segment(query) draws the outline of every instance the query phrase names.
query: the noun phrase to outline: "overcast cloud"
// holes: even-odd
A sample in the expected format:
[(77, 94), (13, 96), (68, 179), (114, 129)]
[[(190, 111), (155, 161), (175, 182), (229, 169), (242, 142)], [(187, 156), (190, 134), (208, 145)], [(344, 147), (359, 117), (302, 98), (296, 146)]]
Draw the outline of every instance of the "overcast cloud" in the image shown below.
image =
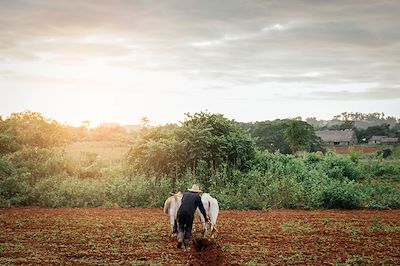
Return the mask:
[[(204, 110), (219, 112), (238, 120), (261, 120), (292, 116), (318, 116), (327, 118), (343, 111), (382, 112), (400, 117), (400, 1), (246, 1), (205, 1), (98, 1), (36, 1), (32, 0), (18, 1), (2, 0), (0, 6), (0, 115), (31, 108), (70, 123), (90, 119), (101, 121), (112, 120), (123, 123), (134, 122), (139, 116), (148, 115), (154, 122), (165, 123), (180, 120), (184, 112)], [(69, 109), (72, 104), (83, 104), (81, 112)], [(48, 94), (59, 104), (48, 104)]]

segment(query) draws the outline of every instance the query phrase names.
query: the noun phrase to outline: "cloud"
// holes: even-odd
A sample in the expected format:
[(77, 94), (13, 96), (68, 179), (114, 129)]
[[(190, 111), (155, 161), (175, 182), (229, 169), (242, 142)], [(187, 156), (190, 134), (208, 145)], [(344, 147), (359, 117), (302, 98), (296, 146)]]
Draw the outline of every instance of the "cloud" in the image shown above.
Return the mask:
[(60, 85), (58, 84), (71, 85), (78, 84), (78, 81), (75, 79), (50, 76), (39, 75), (27, 74), (26, 73), (22, 74), (18, 72), (4, 70), (6, 71), (0, 71), (0, 82), (15, 82), (22, 83), (29, 86), (30, 85), (42, 85), (51, 84), (51, 85), (55, 84)]
[(213, 86), (207, 86), (203, 88), (203, 90), (208, 91), (215, 91), (224, 90), (228, 87), (224, 86), (220, 86), (217, 85)]
[(334, 91), (313, 91), (313, 92), (301, 95), (297, 95), (296, 97), (304, 98), (314, 100), (344, 101), (354, 101), (377, 100), (389, 100), (400, 99), (400, 86), (398, 87), (374, 87), (359, 91), (342, 90)]
[[(204, 86), (205, 91), (241, 86), (266, 85), (280, 83), (313, 90), (313, 97), (325, 99), (336, 98), (372, 99), (373, 95), (381, 99), (390, 94), (397, 95), (396, 86), (400, 84), (400, 78), (397, 73), (400, 68), (400, 22), (398, 18), (400, 4), (395, 1), (306, 1), (244, 1), (237, 0), (219, 1), (102, 1), (43, 1), (0, 1), (0, 65), (15, 62), (13, 71), (21, 71), (16, 62), (35, 62), (48, 61), (57, 64), (67, 61), (78, 61), (86, 59), (101, 58), (111, 67), (153, 72), (178, 73), (189, 80), (205, 80), (218, 84), (222, 82), (233, 86)], [(348, 84), (349, 88), (338, 95), (318, 89), (332, 84)], [(374, 83), (381, 89), (364, 88), (364, 92), (352, 91), (350, 85), (361, 82)]]

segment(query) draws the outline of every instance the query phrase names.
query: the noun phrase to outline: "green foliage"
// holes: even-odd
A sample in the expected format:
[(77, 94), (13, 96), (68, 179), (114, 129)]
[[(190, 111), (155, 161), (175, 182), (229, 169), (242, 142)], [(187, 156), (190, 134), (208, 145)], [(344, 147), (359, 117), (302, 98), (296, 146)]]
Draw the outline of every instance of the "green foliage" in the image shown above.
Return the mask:
[(340, 130), (353, 129), (355, 128), (355, 122), (350, 120), (345, 120), (339, 127), (338, 129)]
[(243, 130), (235, 122), (228, 119), (219, 114), (202, 113), (188, 114), (181, 127), (158, 127), (144, 130), (134, 142), (128, 154), (128, 163), (134, 168), (145, 174), (155, 174), (159, 176), (167, 176), (171, 177), (173, 185), (189, 171), (196, 175), (203, 176), (203, 182), (206, 188), (210, 185), (209, 176), (218, 171), (221, 167), (225, 167), (230, 171), (237, 169), (245, 171), (250, 168), (250, 163), (254, 155), (254, 146), (252, 141)]
[(65, 158), (63, 153), (51, 149), (34, 147), (25, 146), (25, 147), (5, 157), (9, 161), (21, 172), (25, 173), (26, 177), (25, 181), (31, 185), (35, 183), (42, 178), (49, 176), (67, 174), (72, 174), (73, 168), (69, 163), (69, 161)]
[(0, 207), (5, 207), (13, 205), (24, 205), (27, 203), (29, 195), (29, 188), (24, 179), (24, 174), (18, 174), (17, 169), (8, 161), (1, 157), (0, 158)]
[(293, 120), (288, 122), (287, 128), (285, 129), (284, 136), (289, 145), (291, 149), (294, 153), (300, 150), (301, 150), (305, 149), (307, 145), (313, 131), (312, 127), (306, 123), (301, 121), (300, 121)]
[(383, 113), (376, 112), (372, 113), (364, 113), (354, 112), (356, 113), (350, 112), (344, 112), (340, 114), (334, 116), (334, 119), (339, 119), (343, 121), (350, 121), (348, 120), (357, 121), (363, 121), (361, 120), (370, 121), (377, 121), (389, 119), (393, 119), (393, 117), (389, 117), (385, 118), (385, 114)]
[(398, 132), (397, 133), (398, 129), (397, 126), (390, 128), (390, 124), (384, 123), (381, 124), (368, 127), (365, 129), (361, 128), (357, 128), (355, 129), (357, 137), (361, 142), (367, 143), (369, 139), (373, 136), (389, 136), (396, 137)]
[(385, 159), (391, 155), (392, 153), (392, 149), (388, 148), (387, 148), (383, 149), (384, 150), (378, 152), (378, 156), (380, 156), (384, 159)]
[(325, 174), (331, 179), (343, 180), (347, 179), (352, 180), (356, 180), (361, 177), (361, 172), (357, 164), (351, 160), (344, 157), (339, 156), (332, 153), (328, 153), (323, 159), (316, 167)]
[(344, 180), (330, 180), (327, 185), (327, 186), (323, 188), (321, 195), (321, 207), (327, 208), (332, 209), (330, 208), (341, 209), (355, 209), (361, 207), (361, 202), (362, 194), (357, 185), (354, 181)]
[(160, 207), (168, 196), (171, 189), (169, 183), (165, 180), (157, 184), (154, 179), (148, 179), (142, 176), (123, 176), (118, 169), (118, 174), (109, 173), (109, 177), (102, 179), (82, 179), (74, 177), (67, 178), (59, 176), (48, 177), (41, 180), (35, 185), (33, 194), (35, 199), (34, 203), (40, 206), (55, 207), (95, 207), (108, 206), (131, 207)]
[(392, 185), (387, 183), (371, 183), (365, 185), (364, 189), (365, 193), (365, 201), (364, 205), (369, 208), (376, 209), (396, 209), (400, 208), (400, 190)]
[(45, 118), (39, 113), (28, 111), (18, 113), (12, 113), (9, 118), (1, 122), (0, 135), (6, 136), (10, 141), (10, 145), (15, 150), (16, 144), (32, 146), (42, 148), (47, 148), (61, 145), (70, 141), (70, 136), (66, 127), (53, 120)]
[[(70, 160), (58, 145), (65, 143), (64, 128), (54, 121), (45, 119), (38, 113), (24, 112), (0, 121), (0, 206), (33, 205), (52, 207), (115, 207), (161, 207), (171, 191), (184, 191), (196, 183), (219, 200), (220, 206), (227, 209), (313, 208), (400, 208), (400, 190), (398, 184), (400, 177), (400, 165), (396, 157), (396, 147), (390, 159), (363, 159), (355, 152), (346, 157), (330, 153), (298, 153), (302, 150), (317, 150), (320, 143), (309, 126), (298, 120), (281, 120), (244, 125), (255, 138), (258, 146), (266, 149), (256, 150), (252, 139), (239, 124), (218, 114), (203, 113), (189, 114), (181, 126), (146, 127), (131, 139), (132, 145), (126, 157), (126, 162), (117, 164), (108, 163), (100, 159), (96, 150), (87, 150), (83, 160)], [(31, 138), (31, 133), (40, 139)]]
[(374, 160), (370, 160), (360, 163), (361, 167), (363, 170), (368, 176), (373, 178), (378, 177), (382, 179), (391, 179), (398, 182), (400, 181), (400, 165), (398, 160), (380, 160), (372, 159)]
[(354, 149), (350, 149), (348, 154), (351, 161), (355, 163), (358, 163), (361, 157), (362, 157), (362, 153)]
[(252, 125), (249, 130), (250, 135), (255, 139), (257, 147), (261, 150), (265, 150), (271, 152), (278, 151), (284, 154), (291, 153), (290, 147), (288, 143), (284, 140), (284, 134), (286, 126), (286, 120), (276, 120), (271, 122), (267, 121), (261, 122), (257, 122)]
[(242, 124), (242, 126), (248, 130), (250, 134), (255, 140), (258, 149), (272, 152), (279, 151), (280, 153), (287, 154), (295, 153), (302, 150), (309, 151), (324, 151), (321, 139), (316, 136), (312, 126), (303, 121), (286, 119), (287, 120), (279, 120), (258, 122), (250, 124)]
[(392, 153), (391, 157), (395, 159), (400, 159), (400, 145), (395, 145), (397, 146), (393, 147)]
[(169, 196), (171, 189), (170, 183), (166, 180), (157, 181), (156, 178), (147, 178), (144, 176), (132, 176), (128, 177), (124, 176), (116, 176), (107, 180), (106, 184), (107, 188), (106, 192), (109, 196), (109, 201), (117, 204), (122, 207), (141, 207), (145, 206), (152, 207), (160, 207)]
[(150, 174), (156, 174), (160, 176), (165, 175), (182, 174), (185, 170), (186, 165), (184, 164), (185, 156), (184, 143), (177, 139), (175, 131), (168, 128), (160, 127), (145, 130), (135, 140), (127, 155), (128, 164), (133, 168), (143, 173)]
[(1, 125), (2, 123), (0, 120), (0, 155), (2, 154), (6, 154), (14, 152), (19, 149), (19, 146), (16, 140), (14, 135), (12, 135), (12, 133), (3, 129)]

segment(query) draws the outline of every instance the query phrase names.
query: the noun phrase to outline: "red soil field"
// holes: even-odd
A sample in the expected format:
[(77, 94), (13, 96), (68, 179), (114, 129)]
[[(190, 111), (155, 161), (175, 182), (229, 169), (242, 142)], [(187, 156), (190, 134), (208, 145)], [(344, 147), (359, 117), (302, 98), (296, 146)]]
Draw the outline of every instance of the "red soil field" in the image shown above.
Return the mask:
[(151, 264), (174, 265), (255, 265), (259, 264), (280, 265), (294, 264), (301, 265), (348, 265), (367, 264), (400, 265), (400, 210), (378, 211), (365, 210), (349, 211), (324, 210), (314, 211), (290, 210), (254, 211), (221, 211), (218, 221), (219, 233), (215, 241), (203, 240), (193, 240), (191, 245), (192, 249), (188, 252), (176, 248), (176, 241), (170, 237), (168, 220), (161, 209), (131, 209), (71, 208), (53, 209), (31, 208), (0, 209), (0, 265), (14, 264), (35, 265), (146, 265)]

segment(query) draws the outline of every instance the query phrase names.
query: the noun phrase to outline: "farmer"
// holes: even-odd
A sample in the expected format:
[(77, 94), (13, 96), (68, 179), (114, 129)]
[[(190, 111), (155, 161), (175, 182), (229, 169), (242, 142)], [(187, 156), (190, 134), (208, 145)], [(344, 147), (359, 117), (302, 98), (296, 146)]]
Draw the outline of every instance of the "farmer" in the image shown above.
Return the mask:
[(183, 242), (186, 250), (188, 250), (189, 246), (189, 242), (192, 235), (192, 228), (194, 217), (194, 213), (198, 207), (204, 217), (206, 222), (208, 221), (208, 216), (207, 218), (206, 212), (202, 203), (200, 195), (198, 193), (202, 192), (197, 184), (193, 184), (192, 188), (188, 189), (188, 192), (184, 192), (181, 205), (178, 211), (178, 243), (177, 247), (181, 248)]

